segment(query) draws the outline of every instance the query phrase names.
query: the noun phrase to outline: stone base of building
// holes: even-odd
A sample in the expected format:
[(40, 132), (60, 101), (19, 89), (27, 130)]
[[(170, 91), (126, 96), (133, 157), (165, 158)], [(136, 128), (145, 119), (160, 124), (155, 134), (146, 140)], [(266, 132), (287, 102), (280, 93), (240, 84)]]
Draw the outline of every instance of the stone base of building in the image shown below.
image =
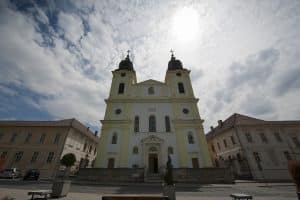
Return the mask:
[[(131, 183), (140, 182), (144, 182), (147, 180), (147, 176), (145, 173), (144, 168), (114, 168), (110, 169), (106, 168), (80, 168), (77, 178), (76, 176), (76, 181), (81, 181), (93, 183), (98, 184), (112, 183), (133, 182)], [(234, 181), (233, 176), (231, 172), (228, 168), (201, 168), (197, 169), (191, 168), (174, 168), (173, 171), (174, 183), (197, 183), (201, 184), (224, 183), (233, 183)]]

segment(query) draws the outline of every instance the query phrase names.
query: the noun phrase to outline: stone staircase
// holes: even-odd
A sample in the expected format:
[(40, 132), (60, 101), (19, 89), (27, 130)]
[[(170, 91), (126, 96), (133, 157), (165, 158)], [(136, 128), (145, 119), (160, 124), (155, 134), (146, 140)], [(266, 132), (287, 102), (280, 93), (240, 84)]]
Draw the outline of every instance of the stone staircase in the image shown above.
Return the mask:
[(147, 174), (145, 178), (145, 182), (148, 183), (161, 183), (163, 182), (162, 178), (160, 174)]

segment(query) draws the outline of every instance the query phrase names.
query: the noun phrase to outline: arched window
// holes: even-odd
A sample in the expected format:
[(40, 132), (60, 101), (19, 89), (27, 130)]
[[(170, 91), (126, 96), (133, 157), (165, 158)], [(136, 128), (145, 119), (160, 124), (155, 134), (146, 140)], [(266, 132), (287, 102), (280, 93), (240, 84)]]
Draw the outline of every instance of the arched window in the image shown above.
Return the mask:
[(191, 132), (190, 134), (189, 132), (188, 137), (188, 143), (190, 144), (194, 144), (194, 138)]
[(133, 148), (133, 154), (138, 154), (138, 147), (136, 146), (134, 147)]
[(178, 85), (178, 89), (179, 93), (185, 93), (184, 86), (182, 82), (179, 82)]
[(170, 124), (170, 120), (169, 116), (165, 116), (165, 124), (166, 132), (170, 132), (171, 130)]
[(135, 116), (134, 121), (134, 132), (139, 132), (139, 116)]
[(149, 95), (153, 95), (154, 93), (154, 88), (153, 87), (149, 87), (148, 89), (148, 93)]
[(117, 134), (115, 132), (112, 137), (112, 139), (111, 143), (113, 144), (117, 144)]
[(168, 155), (175, 153), (174, 152), (172, 147), (168, 147)]
[(156, 120), (155, 116), (151, 115), (149, 118), (149, 132), (156, 132)]
[(119, 86), (118, 90), (118, 94), (123, 94), (125, 89), (125, 84), (124, 83), (120, 83)]

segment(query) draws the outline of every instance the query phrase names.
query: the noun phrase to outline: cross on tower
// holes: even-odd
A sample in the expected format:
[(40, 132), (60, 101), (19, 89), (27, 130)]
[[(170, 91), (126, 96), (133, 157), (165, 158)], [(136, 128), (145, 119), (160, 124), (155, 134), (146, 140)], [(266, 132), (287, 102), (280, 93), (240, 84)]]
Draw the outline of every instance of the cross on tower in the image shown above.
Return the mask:
[(127, 56), (129, 56), (130, 50), (127, 50)]
[(172, 59), (174, 56), (174, 50), (172, 49), (170, 50), (171, 54)]

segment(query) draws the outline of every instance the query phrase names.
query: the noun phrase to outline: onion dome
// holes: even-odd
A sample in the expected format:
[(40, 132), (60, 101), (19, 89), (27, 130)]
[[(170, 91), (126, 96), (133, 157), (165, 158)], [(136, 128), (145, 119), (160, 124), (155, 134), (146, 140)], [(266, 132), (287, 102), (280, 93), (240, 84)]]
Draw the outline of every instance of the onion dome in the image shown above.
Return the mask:
[(129, 57), (129, 53), (124, 60), (123, 60), (119, 63), (119, 67), (118, 70), (125, 70), (134, 71), (133, 64), (130, 59)]
[(168, 64), (168, 70), (176, 70), (181, 69), (181, 70), (183, 69), (182, 62), (174, 57), (173, 52), (171, 55), (171, 59)]

